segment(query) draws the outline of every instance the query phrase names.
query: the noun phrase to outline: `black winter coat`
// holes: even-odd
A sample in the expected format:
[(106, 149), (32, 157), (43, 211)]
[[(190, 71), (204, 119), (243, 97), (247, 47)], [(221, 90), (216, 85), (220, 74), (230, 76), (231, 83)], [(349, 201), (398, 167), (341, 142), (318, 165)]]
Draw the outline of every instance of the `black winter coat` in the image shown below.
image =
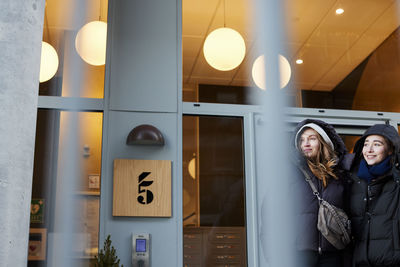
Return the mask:
[(375, 125), (370, 128), (357, 142), (354, 149), (355, 154), (352, 166), (352, 176), (351, 197), (350, 214), (352, 221), (352, 230), (355, 240), (355, 247), (353, 256), (354, 266), (400, 266), (400, 185), (400, 173), (395, 165), (389, 173), (372, 181), (368, 184), (366, 180), (358, 178), (356, 174), (358, 170), (360, 160), (362, 156), (362, 149), (365, 138), (369, 135), (382, 135), (392, 142), (395, 148), (395, 152), (392, 157), (392, 163), (397, 161), (400, 139), (394, 128), (388, 125)]
[[(307, 164), (305, 157), (296, 150), (294, 150), (296, 155), (295, 164), (296, 165), (295, 176), (291, 185), (291, 191), (293, 192), (295, 203), (295, 209), (296, 231), (297, 235), (295, 241), (297, 250), (326, 251), (336, 251), (337, 249), (330, 244), (322, 235), (317, 228), (317, 222), (319, 206), (318, 199), (314, 196), (310, 186), (305, 180), (304, 174), (300, 170), (300, 168), (304, 169), (310, 176), (313, 182), (319, 190), (321, 197), (330, 203), (345, 210), (347, 209), (345, 200), (348, 190), (346, 184), (348, 180), (347, 172), (341, 171), (341, 163), (347, 151), (343, 142), (332, 126), (322, 121), (309, 119), (300, 123), (295, 130), (294, 134), (305, 124), (310, 123), (314, 123), (320, 126), (327, 133), (333, 144), (338, 156), (339, 160), (334, 170), (339, 180), (333, 178), (329, 179), (328, 186), (324, 188), (321, 180), (317, 179), (312, 173)], [(291, 141), (294, 145), (295, 140)]]

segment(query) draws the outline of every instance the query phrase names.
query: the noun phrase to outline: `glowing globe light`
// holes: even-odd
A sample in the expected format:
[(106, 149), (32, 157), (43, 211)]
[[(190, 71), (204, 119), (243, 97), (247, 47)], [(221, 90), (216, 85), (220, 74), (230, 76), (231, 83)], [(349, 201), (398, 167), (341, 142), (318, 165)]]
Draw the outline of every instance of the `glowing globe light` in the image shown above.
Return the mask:
[(78, 32), (75, 41), (75, 47), (78, 53), (83, 60), (89, 64), (97, 66), (103, 65), (105, 64), (106, 50), (107, 27), (107, 23), (100, 21), (92, 21), (83, 26)]
[(50, 44), (46, 42), (42, 42), (41, 54), (40, 73), (39, 81), (42, 82), (40, 83), (45, 82), (49, 80), (54, 76), (57, 71), (59, 63), (59, 61), (58, 56), (56, 51)]
[(196, 178), (195, 160), (195, 158), (192, 158), (189, 162), (188, 167), (188, 171), (191, 177), (194, 179)]
[[(261, 55), (254, 61), (252, 69), (252, 76), (253, 80), (258, 87), (264, 90), (266, 90), (265, 72), (265, 62), (264, 55)], [(290, 79), (291, 75), (291, 69), (290, 65), (288, 61), (284, 56), (280, 55), (279, 56), (279, 61), (280, 83), (280, 88), (284, 88), (288, 83)]]
[(224, 28), (219, 28), (211, 32), (207, 37), (204, 44), (203, 49), (204, 55), (206, 60), (209, 65), (218, 70), (223, 71), (228, 71), (233, 69), (240, 65), (244, 58), (246, 49), (244, 40), (240, 34), (236, 31), (230, 28), (222, 27)]

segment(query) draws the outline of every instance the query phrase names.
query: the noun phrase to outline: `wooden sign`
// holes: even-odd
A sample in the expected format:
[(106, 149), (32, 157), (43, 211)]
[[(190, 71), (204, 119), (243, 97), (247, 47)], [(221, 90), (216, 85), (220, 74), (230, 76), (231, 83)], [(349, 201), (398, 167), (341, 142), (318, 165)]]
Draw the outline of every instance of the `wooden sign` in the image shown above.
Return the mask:
[(171, 217), (171, 161), (165, 160), (146, 160), (124, 159), (114, 159), (114, 166), (113, 201), (113, 216), (131, 216), (154, 217)]

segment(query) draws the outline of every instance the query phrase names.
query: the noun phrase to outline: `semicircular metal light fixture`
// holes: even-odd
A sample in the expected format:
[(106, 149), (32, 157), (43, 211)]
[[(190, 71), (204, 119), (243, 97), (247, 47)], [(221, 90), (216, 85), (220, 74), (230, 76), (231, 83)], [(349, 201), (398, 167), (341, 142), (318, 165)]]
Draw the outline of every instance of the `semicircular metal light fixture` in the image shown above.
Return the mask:
[(160, 130), (155, 127), (151, 125), (145, 124), (143, 124), (138, 126), (131, 130), (127, 138), (126, 143), (128, 145), (152, 145), (163, 146), (165, 143), (164, 138)]

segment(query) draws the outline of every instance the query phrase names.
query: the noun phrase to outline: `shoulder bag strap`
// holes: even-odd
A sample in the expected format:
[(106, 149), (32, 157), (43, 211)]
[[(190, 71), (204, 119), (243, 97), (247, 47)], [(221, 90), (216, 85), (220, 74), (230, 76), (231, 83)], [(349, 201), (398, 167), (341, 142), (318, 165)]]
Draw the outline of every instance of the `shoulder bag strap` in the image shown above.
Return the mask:
[(312, 190), (314, 195), (318, 198), (319, 202), (320, 201), (324, 200), (319, 196), (319, 193), (315, 186), (311, 180), (310, 176), (309, 175), (303, 168), (298, 168), (301, 170), (305, 177), (305, 179), (308, 183), (310, 186)]

